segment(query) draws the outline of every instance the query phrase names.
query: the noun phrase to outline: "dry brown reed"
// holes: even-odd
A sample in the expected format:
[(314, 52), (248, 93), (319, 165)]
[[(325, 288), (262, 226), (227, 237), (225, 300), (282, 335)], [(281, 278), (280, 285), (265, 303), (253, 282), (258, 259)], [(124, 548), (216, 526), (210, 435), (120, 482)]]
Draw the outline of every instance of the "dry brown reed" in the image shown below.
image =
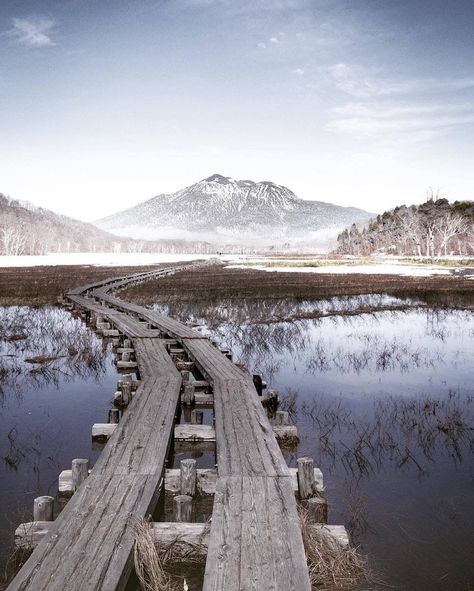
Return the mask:
[(135, 569), (142, 591), (177, 591), (178, 585), (172, 581), (170, 576), (165, 571), (163, 561), (155, 544), (153, 533), (152, 524), (144, 520), (139, 520), (135, 525), (134, 559)]
[[(145, 520), (138, 520), (135, 525), (134, 559), (136, 572), (142, 591), (181, 591), (187, 588), (186, 582), (182, 577), (184, 563), (187, 568), (204, 564), (207, 556), (207, 548), (205, 544), (194, 544), (178, 539), (173, 540), (169, 543), (161, 543), (156, 541), (153, 534), (153, 527), (151, 523)], [(203, 537), (209, 532), (205, 531)]]
[(303, 507), (299, 507), (300, 522), (312, 589), (320, 591), (328, 591), (336, 589), (352, 589), (363, 583), (370, 581), (370, 573), (367, 561), (356, 548), (344, 546), (323, 529), (314, 527), (314, 523), (309, 519), (307, 511)]

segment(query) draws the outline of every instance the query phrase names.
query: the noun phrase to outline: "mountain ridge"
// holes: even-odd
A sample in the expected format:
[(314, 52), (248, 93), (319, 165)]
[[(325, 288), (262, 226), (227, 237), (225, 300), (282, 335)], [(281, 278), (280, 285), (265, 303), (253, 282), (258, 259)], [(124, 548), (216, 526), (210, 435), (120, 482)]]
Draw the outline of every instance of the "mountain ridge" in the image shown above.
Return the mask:
[(309, 238), (311, 234), (333, 230), (334, 238), (344, 227), (369, 219), (373, 214), (358, 208), (338, 206), (327, 202), (300, 199), (288, 188), (270, 181), (238, 180), (217, 173), (171, 194), (162, 193), (131, 207), (93, 222), (97, 227), (120, 235), (137, 236), (156, 239), (171, 236), (189, 239), (197, 232), (202, 239), (216, 243), (238, 243), (244, 241), (261, 245), (268, 245), (269, 241), (274, 241), (277, 231), (281, 242), (299, 241)]

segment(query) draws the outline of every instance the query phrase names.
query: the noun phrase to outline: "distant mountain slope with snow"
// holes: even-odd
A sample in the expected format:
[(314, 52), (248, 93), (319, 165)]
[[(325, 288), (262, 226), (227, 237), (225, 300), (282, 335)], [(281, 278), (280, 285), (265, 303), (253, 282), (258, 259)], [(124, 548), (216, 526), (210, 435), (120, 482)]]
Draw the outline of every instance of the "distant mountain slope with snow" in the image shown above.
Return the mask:
[(336, 236), (338, 231), (354, 223), (365, 221), (371, 217), (371, 213), (355, 208), (343, 207), (319, 201), (307, 201), (300, 199), (289, 189), (269, 181), (255, 182), (248, 180), (238, 180), (215, 174), (173, 194), (161, 194), (126, 210), (94, 222), (98, 227), (118, 234), (150, 239), (169, 238), (201, 239), (218, 244), (237, 244), (261, 246), (280, 246), (284, 243), (295, 245), (319, 240), (326, 235)]
[(43, 255), (48, 253), (107, 252), (209, 252), (209, 245), (201, 241), (190, 243), (178, 240), (144, 241), (116, 235), (99, 229), (95, 225), (57, 214), (50, 210), (35, 206), (27, 202), (14, 200), (0, 193), (0, 256), (35, 255)]

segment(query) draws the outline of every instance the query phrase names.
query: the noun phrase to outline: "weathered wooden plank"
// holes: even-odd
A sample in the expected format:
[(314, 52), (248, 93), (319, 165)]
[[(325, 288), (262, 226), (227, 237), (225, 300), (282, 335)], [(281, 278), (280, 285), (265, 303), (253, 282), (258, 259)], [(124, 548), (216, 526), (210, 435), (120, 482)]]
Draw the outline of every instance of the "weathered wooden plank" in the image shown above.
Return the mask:
[(159, 331), (150, 329), (145, 326), (130, 316), (124, 313), (120, 313), (111, 317), (112, 324), (122, 333), (131, 338), (139, 337), (142, 338), (155, 338), (159, 337)]
[(133, 344), (140, 372), (140, 376), (152, 376), (163, 373), (165, 369), (173, 375), (178, 375), (181, 377), (167, 351), (165, 344), (161, 339), (135, 338)]
[(172, 377), (167, 376), (147, 379), (142, 381), (129, 406), (123, 416), (114, 433), (103, 450), (94, 467), (94, 473), (108, 473), (125, 474), (138, 473), (143, 474), (162, 473), (174, 426), (174, 417), (179, 395), (180, 379), (179, 374)]
[(216, 434), (214, 428), (209, 425), (199, 425), (183, 423), (175, 426), (174, 435), (175, 441), (181, 441), (212, 442), (216, 442)]
[[(170, 545), (174, 545), (178, 542), (184, 543), (183, 552), (186, 556), (190, 549), (189, 546), (197, 546), (207, 550), (209, 542), (209, 537), (210, 525), (203, 523), (198, 523), (156, 522), (151, 524), (155, 540), (161, 544)], [(40, 541), (46, 537), (52, 525), (51, 521), (36, 521), (21, 524), (15, 531), (15, 547), (26, 550), (32, 550), (38, 545)]]
[[(123, 301), (110, 293), (114, 289), (186, 268), (182, 266), (168, 271), (139, 273), (131, 276), (96, 283), (70, 292), (71, 300), (105, 318), (125, 334), (132, 337), (142, 382), (90, 475), (80, 487), (11, 585), (11, 589), (38, 590), (123, 589), (130, 566), (133, 537), (131, 518), (142, 517), (154, 508), (164, 472), (164, 462), (172, 435), (181, 379), (162, 343), (154, 338), (154, 332), (126, 314), (130, 313), (148, 321), (182, 345), (213, 389), (216, 426), (192, 425), (193, 429), (202, 428), (197, 440), (212, 441), (217, 436), (219, 478), (217, 482), (204, 589), (216, 591), (244, 589), (280, 590), (287, 589), (307, 591), (309, 584), (295, 502), (293, 481), (249, 375), (234, 365), (201, 334), (171, 318)], [(185, 432), (189, 425), (178, 425), (173, 433), (180, 438), (189, 439)], [(86, 291), (97, 301), (82, 296)]]
[(156, 505), (159, 481), (156, 475), (91, 474), (75, 494), (44, 537), (8, 588), (12, 591), (22, 590), (47, 591), (114, 589), (124, 589), (132, 565), (133, 533), (133, 520), (152, 512)]
[(220, 478), (217, 483), (203, 591), (225, 590), (230, 591), (250, 590), (261, 591), (310, 591), (310, 584), (294, 495), (290, 477), (233, 477)]
[[(198, 469), (196, 485), (198, 493), (211, 494), (215, 494), (217, 479), (217, 471), (214, 469)], [(176, 493), (180, 492), (180, 469), (165, 469), (165, 491), (172, 493)], [(58, 494), (69, 496), (73, 494), (72, 476), (72, 470), (63, 470), (60, 474), (58, 480)], [(322, 471), (318, 468), (314, 468), (314, 477), (316, 485), (317, 492), (324, 492), (323, 477)], [(294, 493), (298, 492), (297, 468), (289, 468), (293, 491)]]
[(241, 526), (242, 490), (242, 478), (219, 478), (216, 487), (211, 525), (210, 538), (203, 587), (203, 591), (227, 591), (240, 590), (240, 571), (242, 536)]

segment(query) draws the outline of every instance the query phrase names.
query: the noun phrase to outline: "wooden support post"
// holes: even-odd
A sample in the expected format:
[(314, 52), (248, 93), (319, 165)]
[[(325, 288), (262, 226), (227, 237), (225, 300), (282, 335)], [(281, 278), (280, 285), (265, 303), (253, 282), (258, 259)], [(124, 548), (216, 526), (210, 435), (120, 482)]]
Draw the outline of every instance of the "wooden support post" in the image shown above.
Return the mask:
[(52, 496), (41, 496), (34, 499), (34, 506), (33, 511), (34, 521), (53, 521), (54, 499)]
[(253, 374), (252, 379), (253, 377), (253, 382), (255, 386), (258, 396), (262, 396), (263, 389), (262, 384), (263, 383), (262, 378), (260, 374)]
[(270, 407), (274, 409), (278, 408), (279, 400), (278, 392), (277, 391), (272, 389), (273, 390), (268, 390), (267, 396), (266, 399), (266, 404)]
[(120, 414), (118, 409), (110, 409), (108, 412), (108, 423), (117, 424), (119, 423), (120, 418)]
[(123, 341), (123, 348), (131, 348), (131, 343), (130, 339), (126, 338)]
[(275, 424), (279, 426), (285, 426), (289, 424), (289, 413), (286, 411), (276, 411), (275, 416)]
[(128, 352), (123, 352), (121, 355), (121, 361), (128, 362), (130, 361), (130, 353)]
[(92, 425), (92, 441), (102, 442), (107, 441), (111, 437), (115, 430), (117, 426), (116, 424), (100, 423)]
[(181, 495), (185, 495), (194, 496), (196, 492), (196, 481), (197, 477), (196, 460), (192, 459), (183, 459), (180, 464), (180, 489)]
[(183, 388), (183, 392), (181, 396), (181, 400), (183, 404), (188, 405), (192, 404), (194, 401), (194, 386), (192, 383), (188, 382), (189, 383), (185, 383)]
[(72, 474), (73, 490), (76, 491), (79, 487), (88, 476), (89, 474), (89, 459), (74, 459), (72, 462)]
[(304, 505), (307, 509), (308, 513), (308, 517), (311, 522), (327, 524), (328, 522), (328, 505), (327, 500), (322, 497), (311, 497), (304, 502)]
[(202, 425), (203, 423), (203, 411), (201, 410), (193, 409), (191, 413), (191, 424), (197, 424)]
[(192, 497), (188, 495), (178, 495), (173, 498), (174, 510), (174, 516), (175, 522), (190, 522), (192, 514)]
[(131, 386), (132, 386), (131, 382), (124, 382), (122, 385), (122, 404), (126, 406), (127, 405), (131, 402), (132, 396), (132, 390)]
[(308, 499), (313, 496), (316, 489), (314, 474), (314, 463), (312, 458), (307, 457), (297, 458), (297, 473), (299, 497), (302, 500)]
[(190, 424), (192, 419), (192, 410), (191, 406), (186, 404), (182, 404), (181, 407), (182, 412), (184, 417), (184, 423), (186, 424)]
[(184, 371), (181, 371), (182, 381), (185, 382), (189, 381), (190, 376), (190, 372), (186, 370), (182, 370)]

